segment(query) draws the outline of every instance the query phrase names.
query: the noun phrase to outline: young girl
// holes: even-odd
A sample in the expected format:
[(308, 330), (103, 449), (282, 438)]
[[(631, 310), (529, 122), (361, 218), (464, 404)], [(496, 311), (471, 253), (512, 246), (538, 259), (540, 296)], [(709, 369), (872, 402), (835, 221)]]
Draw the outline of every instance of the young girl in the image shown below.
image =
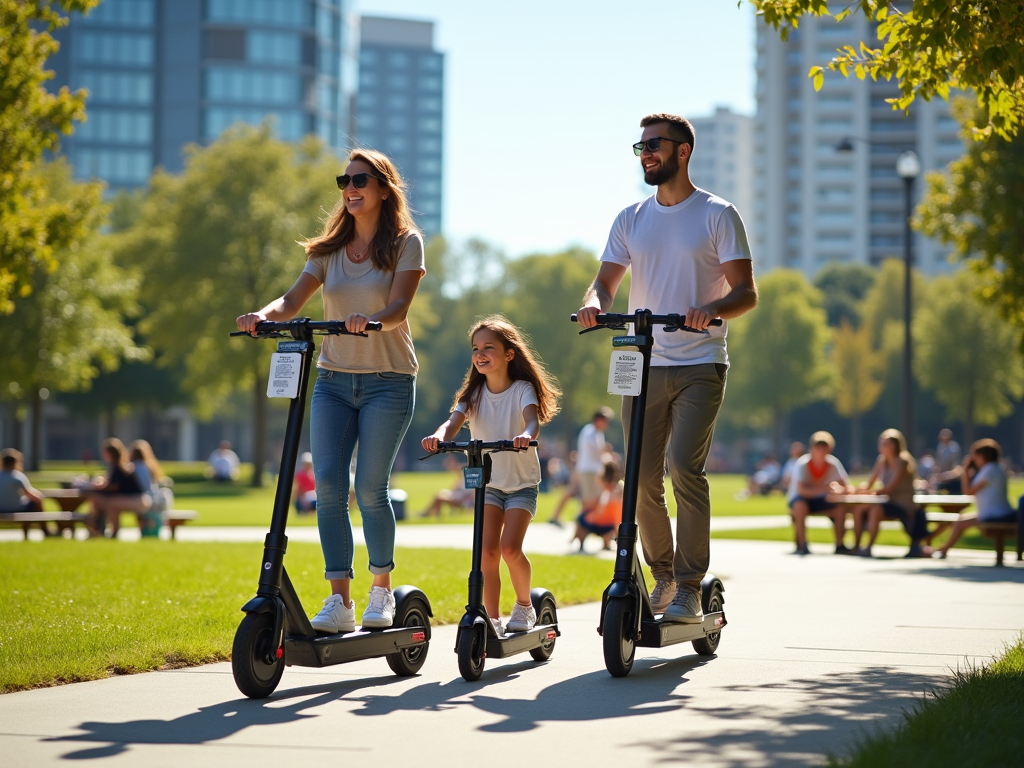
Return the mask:
[(506, 628), (513, 632), (529, 631), (535, 626), (536, 616), (530, 601), (531, 564), (521, 549), (527, 527), (536, 513), (540, 471), (536, 448), (529, 448), (529, 442), (538, 438), (541, 424), (547, 423), (557, 412), (560, 391), (520, 331), (503, 316), (491, 316), (477, 323), (470, 330), (472, 364), (456, 397), (451, 415), (432, 435), (421, 440), (425, 451), (436, 451), (439, 441), (451, 441), (468, 419), (473, 439), (488, 441), (512, 439), (520, 452), (500, 452), (492, 455), (492, 472), (485, 499), (482, 562), (484, 578), (484, 606), (499, 635), (503, 634), (499, 606), (500, 585), (499, 562), (504, 557), (517, 599)]
[[(861, 490), (889, 496), (889, 501), (858, 508), (854, 513), (855, 533), (855, 546), (859, 555), (871, 557), (871, 549), (877, 538), (882, 518), (900, 520), (912, 540), (911, 552), (915, 553), (919, 547), (918, 543), (922, 534), (919, 530), (918, 507), (913, 501), (914, 491), (913, 480), (916, 470), (915, 460), (907, 449), (905, 438), (899, 430), (887, 429), (880, 435), (878, 445), (879, 455), (870, 478)], [(865, 516), (868, 521), (869, 540), (866, 548), (860, 547)], [(871, 490), (879, 479), (883, 486), (876, 491)]]

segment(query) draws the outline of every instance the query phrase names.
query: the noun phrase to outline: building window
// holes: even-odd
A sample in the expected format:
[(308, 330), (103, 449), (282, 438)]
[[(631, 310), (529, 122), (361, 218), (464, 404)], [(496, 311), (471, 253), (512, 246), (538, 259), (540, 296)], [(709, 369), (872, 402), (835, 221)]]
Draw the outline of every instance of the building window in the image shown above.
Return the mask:
[(441, 54), (421, 54), (419, 57), (419, 67), (422, 71), (431, 72), (441, 72), (443, 59)]
[(378, 55), (376, 51), (371, 49), (364, 49), (366, 48), (360, 50), (359, 57), (359, 62), (361, 67), (372, 66), (378, 64)]
[(359, 75), (359, 84), (360, 90), (375, 88), (377, 84), (377, 75), (373, 72), (361, 71)]
[(84, 70), (80, 72), (76, 87), (86, 88), (90, 94), (89, 102), (91, 111), (93, 103), (98, 102), (132, 104), (148, 104), (152, 103), (153, 81), (152, 75)]
[(319, 38), (335, 42), (339, 39), (339, 23), (340, 19), (337, 13), (328, 8), (317, 6), (316, 11), (316, 33)]
[(407, 132), (409, 129), (409, 120), (403, 116), (390, 116), (387, 120), (387, 129), (392, 132), (401, 133)]
[(149, 151), (129, 150), (106, 150), (79, 148), (73, 154), (76, 176), (80, 178), (98, 177), (114, 184), (144, 184), (148, 179), (151, 167), (151, 157)]
[(410, 66), (411, 62), (409, 54), (402, 52), (391, 52), (388, 57), (388, 63), (391, 68), (396, 69), (406, 69)]
[(154, 0), (104, 0), (86, 16), (76, 18), (76, 22), (89, 25), (116, 26), (152, 27), (154, 19)]
[(441, 184), (439, 180), (431, 179), (418, 179), (414, 188), (414, 192), (423, 196), (439, 196), (441, 193)]
[(357, 103), (360, 108), (374, 108), (377, 104), (377, 98), (375, 93), (371, 92), (359, 92), (357, 96)]
[(213, 21), (252, 23), (261, 23), (269, 25), (297, 27), (312, 26), (312, 5), (308, 2), (297, 0), (206, 0), (207, 19)]
[(420, 138), (417, 142), (417, 149), (421, 152), (427, 154), (440, 154), (441, 150), (441, 143), (439, 139), (433, 138)]
[(429, 175), (439, 175), (441, 172), (441, 162), (437, 159), (424, 158), (419, 161), (418, 166), (418, 172)]
[(387, 99), (387, 106), (388, 110), (406, 111), (410, 109), (410, 101), (407, 95), (401, 94), (392, 94)]
[(211, 67), (206, 70), (206, 84), (205, 95), (208, 100), (235, 103), (301, 104), (302, 91), (300, 76), (276, 72), (263, 72), (237, 68)]
[(152, 64), (153, 56), (153, 41), (151, 36), (146, 34), (84, 32), (75, 37), (75, 44), (72, 49), (77, 61), (92, 63), (148, 66)]
[(88, 111), (87, 120), (77, 128), (77, 137), (83, 141), (128, 144), (149, 144), (152, 139), (152, 117), (149, 112), (96, 108)]
[(302, 61), (302, 54), (301, 38), (298, 34), (260, 31), (250, 31), (248, 35), (247, 54), (247, 61), (262, 63), (299, 65)]
[(899, 212), (879, 211), (873, 211), (870, 215), (870, 222), (873, 224), (900, 224), (904, 219), (903, 215)]
[(902, 237), (898, 235), (872, 235), (870, 238), (870, 243), (871, 247), (892, 247), (902, 245)]
[(419, 77), (419, 90), (426, 92), (434, 92), (439, 93), (442, 89), (442, 81), (440, 77), (432, 76)]
[(420, 119), (418, 123), (418, 127), (421, 133), (430, 134), (430, 133), (439, 134), (442, 128), (441, 120), (433, 118)]
[(403, 90), (409, 87), (409, 76), (402, 74), (390, 74), (387, 79), (387, 83), (388, 87), (399, 90)]
[(284, 141), (296, 141), (307, 133), (307, 122), (306, 115), (300, 111), (284, 110), (271, 112), (267, 110), (223, 107), (206, 109), (204, 116), (204, 138), (213, 140), (233, 124), (240, 122), (255, 125), (272, 116), (274, 133)]
[(322, 79), (317, 83), (317, 108), (322, 112), (337, 113), (338, 109), (338, 89), (334, 81)]

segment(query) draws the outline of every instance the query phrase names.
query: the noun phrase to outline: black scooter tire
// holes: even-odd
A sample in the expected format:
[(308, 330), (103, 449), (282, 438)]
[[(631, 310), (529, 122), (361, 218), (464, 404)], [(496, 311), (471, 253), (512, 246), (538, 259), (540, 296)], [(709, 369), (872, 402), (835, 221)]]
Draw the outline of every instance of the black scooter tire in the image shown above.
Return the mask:
[(602, 623), (603, 646), (606, 668), (613, 677), (621, 678), (628, 675), (633, 665), (636, 646), (636, 622), (634, 614), (635, 609), (629, 600), (622, 598), (609, 600), (606, 605)]
[[(546, 595), (534, 604), (537, 625), (557, 625), (557, 616), (554, 601)], [(548, 660), (552, 654), (555, 647), (556, 637), (549, 640), (545, 640), (537, 647), (530, 650), (530, 655), (535, 661), (542, 662)]]
[(481, 678), (485, 665), (487, 632), (482, 624), (478, 623), (466, 628), (461, 628), (459, 632), (457, 656), (460, 674), (468, 682), (475, 682)]
[(244, 617), (235, 634), (232, 650), (232, 669), (235, 682), (241, 693), (250, 698), (259, 699), (268, 697), (276, 689), (284, 670), (285, 664), (284, 655), (273, 664), (267, 664), (266, 657), (268, 648), (273, 642), (273, 634), (274, 616), (269, 613), (249, 613)]
[(429, 614), (426, 604), (420, 599), (407, 599), (398, 606), (393, 626), (398, 627), (423, 626), (428, 634), (426, 644), (412, 648), (408, 648), (386, 656), (386, 661), (393, 672), (400, 676), (411, 676), (417, 674), (425, 661), (429, 648)]
[[(721, 637), (721, 631), (710, 633), (699, 639), (692, 641), (693, 650), (700, 655), (707, 656), (711, 656), (715, 654), (719, 645)], [(705, 597), (704, 601), (703, 610), (705, 614), (722, 611), (723, 603), (721, 592), (717, 587), (712, 589), (710, 594)]]

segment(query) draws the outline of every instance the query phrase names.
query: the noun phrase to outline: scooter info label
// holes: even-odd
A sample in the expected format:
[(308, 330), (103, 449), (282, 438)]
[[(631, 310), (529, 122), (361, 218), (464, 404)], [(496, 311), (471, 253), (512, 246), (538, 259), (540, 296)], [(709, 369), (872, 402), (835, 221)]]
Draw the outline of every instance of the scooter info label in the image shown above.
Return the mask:
[(273, 398), (294, 398), (298, 396), (299, 381), (301, 369), (301, 353), (273, 353), (271, 361), (270, 374), (268, 385), (267, 396)]
[(608, 389), (609, 394), (625, 396), (636, 396), (640, 394), (642, 381), (642, 367), (643, 355), (638, 351), (616, 350), (612, 352), (609, 370)]

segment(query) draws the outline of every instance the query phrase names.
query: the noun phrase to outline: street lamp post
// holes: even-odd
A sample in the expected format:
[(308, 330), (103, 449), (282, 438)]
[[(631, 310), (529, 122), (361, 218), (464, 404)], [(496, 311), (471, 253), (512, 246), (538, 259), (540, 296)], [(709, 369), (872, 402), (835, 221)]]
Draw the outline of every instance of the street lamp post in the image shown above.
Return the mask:
[(917, 154), (911, 150), (906, 150), (899, 155), (896, 165), (897, 172), (904, 182), (905, 219), (904, 226), (904, 326), (903, 393), (903, 431), (907, 442), (908, 450), (913, 450), (912, 344), (912, 233), (911, 226), (913, 185), (921, 169)]

